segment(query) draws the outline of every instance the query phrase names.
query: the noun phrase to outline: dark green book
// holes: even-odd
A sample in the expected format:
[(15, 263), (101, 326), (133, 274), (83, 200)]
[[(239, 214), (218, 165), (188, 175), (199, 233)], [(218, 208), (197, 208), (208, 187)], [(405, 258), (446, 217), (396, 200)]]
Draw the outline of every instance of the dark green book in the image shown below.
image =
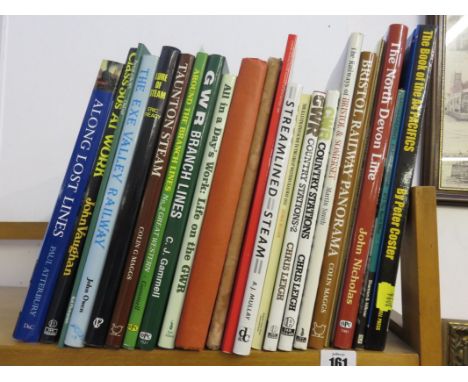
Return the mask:
[(144, 260), (130, 314), (124, 339), (122, 346), (127, 349), (132, 349), (136, 346), (140, 325), (142, 320), (151, 286), (151, 282), (156, 265), (157, 257), (163, 242), (163, 237), (176, 187), (177, 181), (182, 165), (182, 161), (186, 146), (189, 139), (189, 133), (195, 113), (196, 106), (202, 84), (208, 57), (207, 53), (199, 52), (196, 57), (180, 120), (176, 137), (172, 151), (168, 170), (165, 179), (157, 210), (154, 218), (151, 233), (146, 251)]
[(137, 346), (142, 349), (153, 349), (156, 345), (161, 327), (180, 250), (186, 226), (197, 180), (208, 136), (222, 77), (225, 71), (225, 57), (218, 55), (210, 55), (206, 67), (203, 77), (201, 91), (196, 106), (195, 113), (190, 130), (190, 134), (177, 182), (163, 239), (151, 285), (151, 291), (149, 295), (139, 333)]

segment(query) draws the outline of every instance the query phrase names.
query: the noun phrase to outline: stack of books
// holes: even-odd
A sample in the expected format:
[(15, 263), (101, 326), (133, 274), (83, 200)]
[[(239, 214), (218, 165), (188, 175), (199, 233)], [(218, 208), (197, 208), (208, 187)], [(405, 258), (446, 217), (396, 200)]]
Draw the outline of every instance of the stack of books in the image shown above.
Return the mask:
[(195, 56), (165, 45), (157, 58), (142, 44), (130, 49), (124, 64), (103, 60), (87, 108), (13, 336), (21, 341), (53, 343), (78, 348), (86, 346), (134, 349), (215, 349), (246, 356), (254, 348), (268, 351), (331, 347), (384, 349), (401, 246), (434, 52), (435, 27), (420, 24), (409, 37), (406, 25), (393, 24), (375, 52), (362, 51), (363, 35), (355, 32), (349, 38), (341, 88), (305, 93), (302, 86), (290, 81), (297, 36), (289, 35), (283, 59), (243, 58), (238, 75), (228, 74), (225, 56), (200, 52)]

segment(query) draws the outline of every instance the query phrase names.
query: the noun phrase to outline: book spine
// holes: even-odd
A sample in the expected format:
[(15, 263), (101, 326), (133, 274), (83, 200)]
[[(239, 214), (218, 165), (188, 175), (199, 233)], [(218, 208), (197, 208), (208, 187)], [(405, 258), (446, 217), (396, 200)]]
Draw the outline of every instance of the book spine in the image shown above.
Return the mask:
[(221, 349), (225, 352), (232, 352), (233, 350), (244, 292), (254, 245), (267, 183), (269, 169), (278, 129), (287, 85), (289, 80), (289, 75), (293, 65), (297, 36), (293, 35), (289, 35), (283, 59), (283, 63), (276, 91), (275, 98), (265, 141), (254, 193), (244, 237), (231, 296), (230, 304), (224, 330), (224, 334)]
[(154, 217), (153, 224), (140, 275), (131, 310), (123, 343), (123, 347), (129, 349), (133, 349), (136, 345), (138, 334), (146, 305), (151, 286), (151, 282), (156, 266), (157, 258), (161, 248), (163, 236), (176, 186), (176, 182), (182, 165), (183, 154), (189, 138), (189, 131), (194, 115), (196, 103), (200, 92), (202, 78), (208, 57), (206, 53), (199, 52), (196, 57), (182, 114), (180, 120), (177, 134), (158, 206), (156, 213)]
[(41, 335), (40, 341), (44, 343), (52, 343), (58, 341), (59, 335), (62, 328), (70, 294), (72, 289), (81, 255), (89, 228), (91, 219), (96, 203), (97, 197), (108, 162), (109, 155), (112, 144), (116, 136), (119, 136), (118, 123), (119, 117), (121, 113), (123, 101), (136, 56), (136, 49), (131, 48), (127, 57), (126, 63), (121, 73), (116, 89), (116, 94), (103, 136), (98, 149), (98, 156), (94, 163), (91, 177), (86, 190), (70, 244), (69, 244), (60, 275), (56, 285), (53, 297), (50, 304), (45, 322), (46, 323)]
[[(366, 269), (364, 283), (362, 278), (364, 274), (361, 275), (356, 272), (347, 272), (348, 281), (344, 284), (351, 290), (355, 289), (353, 299), (360, 295), (359, 312), (341, 309), (337, 321), (345, 320), (351, 322), (350, 328), (351, 339), (340, 340), (344, 347), (351, 347), (354, 337), (356, 345), (362, 346), (366, 327), (365, 321), (367, 317), (368, 306), (374, 278), (380, 246), (382, 238), (383, 221), (385, 214), (391, 177), (391, 173), (394, 161), (394, 157), (400, 129), (405, 91), (401, 88), (398, 93), (395, 109), (386, 161), (385, 164), (384, 176), (381, 188), (381, 194), (379, 198), (379, 205), (372, 236), (372, 243), (367, 262), (362, 260), (360, 264)], [(339, 331), (337, 329), (335, 337), (335, 341), (337, 341)], [(356, 309), (353, 304), (348, 306)], [(360, 261), (357, 256), (355, 262)], [(343, 334), (349, 336), (348, 331)], [(358, 252), (354, 255), (361, 255)], [(355, 261), (350, 258), (350, 262)]]
[(362, 162), (366, 145), (369, 127), (369, 122), (372, 106), (376, 67), (376, 54), (368, 52), (362, 52), (354, 92), (346, 139), (337, 183), (334, 204), (330, 218), (330, 224), (319, 285), (325, 285), (325, 288), (319, 287), (318, 298), (315, 308), (317, 312), (317, 303), (320, 303), (320, 316), (318, 316), (319, 324), (325, 323), (325, 335), (327, 339), (331, 337), (332, 324), (339, 296), (341, 277), (346, 259), (350, 236), (354, 219), (354, 214), (357, 197), (359, 190)]
[[(339, 92), (335, 90), (331, 90), (326, 93), (325, 103), (323, 109), (318, 138), (317, 147), (314, 157), (312, 172), (307, 188), (304, 216), (302, 218), (300, 235), (297, 250), (299, 254), (307, 251), (311, 251), (318, 215), (320, 202), (331, 148), (332, 138), (334, 136), (335, 124), (339, 99)], [(300, 308), (300, 313), (298, 321), (294, 347), (300, 349), (306, 349), (312, 317), (313, 309), (313, 304), (308, 304), (315, 296), (317, 282), (310, 277), (314, 265), (312, 257), (309, 262), (303, 296), (303, 301)]]
[(45, 322), (49, 307), (66, 254), (75, 228), (85, 192), (104, 132), (111, 108), (118, 79), (122, 68), (120, 64), (104, 60), (101, 65), (86, 111), (59, 193), (40, 251), (30, 282), (29, 288), (13, 334), (13, 338), (28, 342), (35, 342), (39, 341)]
[[(345, 67), (335, 130), (331, 147), (330, 159), (327, 168), (327, 173), (323, 189), (323, 193), (314, 240), (312, 257), (317, 256), (321, 258), (320, 263), (322, 263), (327, 241), (327, 235), (331, 219), (333, 204), (337, 187), (338, 178), (348, 125), (353, 93), (356, 80), (363, 36), (359, 33), (353, 33), (350, 39)], [(312, 331), (309, 341), (309, 346), (317, 348), (322, 348), (328, 340), (328, 330), (324, 327), (320, 326), (320, 330), (326, 330), (317, 337), (317, 331)], [(317, 328), (316, 313), (320, 304), (315, 304), (315, 297), (312, 303), (314, 304), (313, 325)], [(323, 283), (319, 283), (317, 292), (314, 297), (319, 296), (319, 300), (323, 294)], [(312, 271), (324, 274), (321, 270), (323, 266)], [(314, 279), (319, 277), (313, 275)]]
[(121, 346), (131, 307), (141, 269), (143, 264), (144, 254), (149, 240), (153, 219), (155, 215), (168, 166), (169, 160), (177, 130), (184, 100), (195, 57), (189, 54), (180, 54), (179, 61), (168, 101), (157, 147), (153, 157), (151, 171), (148, 178), (128, 254), (123, 274), (121, 278), (119, 290), (112, 317), (106, 342), (106, 346), (118, 348)]
[(139, 44), (137, 48), (135, 60), (128, 79), (128, 85), (123, 100), (122, 107), (117, 125), (116, 134), (113, 140), (107, 161), (108, 165), (106, 166), (94, 209), (96, 213), (93, 213), (84, 246), (81, 255), (81, 259), (77, 271), (70, 296), (66, 312), (62, 329), (58, 343), (59, 347), (64, 347), (64, 342), (66, 334), (68, 330), (71, 314), (73, 310), (78, 290), (87, 258), (90, 244), (90, 238), (95, 230), (99, 215), (96, 211), (99, 211), (100, 207), (104, 200), (106, 188), (112, 169), (112, 164), (114, 160), (128, 109), (128, 105), (134, 88), (136, 78), (141, 62), (142, 56), (148, 52), (146, 48), (143, 44)]
[(288, 84), (276, 140), (271, 159), (271, 163), (267, 181), (267, 185), (261, 211), (257, 234), (253, 248), (250, 267), (245, 285), (244, 295), (239, 317), (233, 353), (240, 355), (246, 355), (250, 353), (257, 315), (272, 243), (279, 210), (279, 206), (291, 147), (299, 101), (302, 90), (301, 85)]
[(127, 256), (131, 238), (136, 221), (138, 210), (147, 180), (152, 158), (159, 136), (160, 128), (172, 83), (180, 51), (174, 47), (163, 46), (154, 77), (135, 149), (135, 153), (130, 166), (129, 175), (122, 194), (122, 201), (119, 207), (105, 263), (99, 285), (85, 339), (86, 344), (92, 346), (104, 346), (121, 277)]
[(242, 246), (245, 229), (249, 215), (251, 203), (255, 186), (266, 133), (269, 121), (276, 88), (281, 67), (281, 59), (275, 58), (269, 58), (267, 65), (267, 73), (257, 120), (251, 148), (250, 147), (249, 157), (237, 208), (222, 275), (206, 345), (209, 349), (218, 350), (221, 345), (234, 279), (236, 273), (239, 256)]
[[(306, 152), (306, 149), (302, 147), (304, 141), (305, 129), (308, 118), (311, 96), (303, 94), (300, 101), (297, 114), (295, 131), (293, 138), (293, 146), (288, 163), (288, 167), (282, 192), (280, 207), (279, 211), (269, 259), (256, 322), (254, 336), (252, 343), (252, 348), (257, 349), (261, 349), (263, 344), (265, 329), (261, 332), (257, 330), (259, 322), (266, 320), (260, 315), (268, 316), (271, 311), (270, 305), (273, 295), (275, 300), (278, 295), (284, 291), (284, 287), (278, 287), (274, 280), (278, 280), (277, 273), (279, 270), (283, 276), (282, 268), (288, 270), (288, 263), (295, 252), (295, 245), (298, 242), (291, 237), (291, 231), (296, 231), (297, 227), (297, 217), (293, 215), (294, 210), (297, 209), (298, 200), (303, 201), (303, 195), (297, 187), (299, 182), (297, 177), (298, 167), (302, 172), (303, 163), (298, 160), (302, 153)], [(289, 208), (294, 194), (293, 207)], [(279, 311), (278, 307), (278, 303), (275, 304), (276, 311)], [(271, 346), (268, 350), (272, 350)]]
[[(364, 171), (353, 233), (349, 250), (349, 258), (354, 259), (356, 253), (361, 253), (361, 258), (367, 259), (370, 237), (375, 219), (383, 172), (383, 166), (387, 150), (394, 110), (405, 49), (407, 29), (404, 25), (395, 24), (390, 26), (383, 61), (379, 86), (376, 99), (376, 108), (373, 119), (372, 128)], [(349, 323), (343, 323), (345, 327)]]
[(210, 55), (206, 67), (203, 77), (200, 95), (196, 105), (193, 121), (190, 128), (189, 137), (177, 182), (172, 203), (169, 214), (153, 278), (150, 292), (141, 324), (137, 344), (139, 348), (149, 350), (155, 347), (158, 339), (178, 259), (199, 173), (208, 137), (224, 70), (225, 58), (219, 55)]
[(128, 107), (128, 111), (124, 123), (104, 195), (104, 199), (99, 209), (96, 209), (98, 218), (94, 232), (89, 237), (90, 243), (87, 249), (88, 254), (77, 292), (75, 304), (71, 313), (70, 320), (64, 343), (68, 346), (75, 347), (83, 347), (86, 333), (104, 264), (110, 242), (110, 237), (115, 225), (117, 211), (121, 201), (124, 187), (127, 182), (130, 164), (133, 157), (137, 139), (139, 134), (144, 112), (144, 106), (148, 100), (152, 79), (156, 70), (157, 57), (149, 55), (144, 55), (136, 78), (133, 92)]
[(209, 198), (193, 264), (189, 283), (187, 289), (176, 338), (176, 347), (199, 350), (204, 348), (224, 263), (230, 235), (232, 231), (235, 214), (241, 192), (242, 182), (246, 168), (259, 109), (265, 78), (267, 66), (265, 62), (258, 59), (251, 58), (242, 60), (227, 120), (216, 171), (214, 175)]
[(236, 76), (229, 74), (225, 74), (222, 80), (219, 93), (215, 107), (215, 113), (212, 120), (206, 148), (203, 158), (197, 183), (186, 229), (184, 235), (175, 274), (173, 279), (168, 302), (158, 342), (159, 347), (170, 349), (175, 348), (175, 338), (186, 292), (186, 287), (188, 283), (202, 225), (213, 178), (222, 141), (228, 113), (234, 90)]
[(301, 177), (302, 202), (297, 207), (296, 240), (294, 245), (295, 257), (292, 268), (290, 272), (292, 278), (289, 284), (289, 291), (285, 290), (284, 293), (287, 293), (287, 298), (284, 309), (284, 313), (281, 317), (278, 326), (281, 325), (280, 336), (278, 343), (278, 349), (283, 350), (292, 350), (294, 338), (306, 275), (309, 261), (313, 235), (317, 213), (315, 207), (312, 203), (307, 204), (307, 194), (314, 170), (313, 161), (321, 124), (325, 99), (325, 94), (317, 91), (313, 96), (315, 97), (313, 107), (311, 108), (309, 129), (311, 137), (313, 140), (314, 151), (306, 158), (305, 167)]
[(409, 202), (409, 193), (412, 182), (423, 118), (435, 49), (436, 30), (434, 26), (428, 25), (419, 25), (414, 32), (407, 67), (408, 74), (403, 84), (406, 91), (401, 133), (395, 156), (395, 163), (392, 173), (392, 177), (383, 232), (383, 236), (377, 280), (374, 286), (374, 291), (369, 320), (369, 326), (366, 331), (364, 345), (366, 349), (381, 350), (385, 347), (386, 338), (393, 302), (395, 284), (402, 238), (406, 222)]

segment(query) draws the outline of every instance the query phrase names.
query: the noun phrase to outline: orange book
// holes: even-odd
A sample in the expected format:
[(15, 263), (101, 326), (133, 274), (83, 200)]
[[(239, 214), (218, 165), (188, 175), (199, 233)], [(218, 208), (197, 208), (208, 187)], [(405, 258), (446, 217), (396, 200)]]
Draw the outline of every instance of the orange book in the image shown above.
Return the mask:
[(199, 350), (204, 348), (230, 239), (238, 203), (240, 196), (261, 101), (267, 70), (267, 62), (252, 58), (247, 58), (242, 61), (227, 121), (222, 145), (220, 150), (217, 167), (214, 176), (209, 199), (189, 282), (176, 339), (176, 348)]

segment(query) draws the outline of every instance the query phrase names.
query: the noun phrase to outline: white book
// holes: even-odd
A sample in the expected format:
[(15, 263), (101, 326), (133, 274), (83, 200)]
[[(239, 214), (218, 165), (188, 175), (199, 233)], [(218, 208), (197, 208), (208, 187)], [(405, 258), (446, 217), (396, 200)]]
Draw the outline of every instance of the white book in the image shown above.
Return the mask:
[(300, 233), (292, 274), (293, 276), (290, 285), (281, 325), (278, 347), (280, 350), (287, 351), (292, 350), (299, 312), (312, 245), (323, 187), (334, 129), (339, 98), (339, 91), (328, 91), (321, 118), (319, 137), (313, 165), (313, 170), (307, 188), (307, 198), (300, 228)]
[(236, 79), (236, 75), (225, 74), (222, 79), (209, 134), (207, 140), (207, 144), (202, 161), (189, 216), (174, 277), (158, 343), (159, 347), (170, 349), (175, 348), (175, 339), (181, 314), (198, 241), (215, 170), (228, 113), (232, 98)]
[(234, 345), (233, 353), (240, 355), (246, 355), (250, 353), (261, 296), (278, 215), (281, 199), (281, 192), (283, 188), (292, 144), (292, 138), (296, 122), (296, 117), (302, 91), (302, 85), (288, 84), (285, 96), (274, 149), (271, 159), (266, 189), (255, 242), (241, 310), (238, 323)]
[[(357, 73), (363, 37), (362, 33), (353, 33), (350, 38), (347, 54), (337, 116), (326, 176), (321, 199), (320, 207), (307, 274), (302, 305), (300, 309), (297, 331), (300, 338), (296, 338), (295, 345), (298, 349), (306, 349), (311, 327), (312, 318), (321, 270), (324, 253), (337, 182), (346, 135)], [(304, 342), (303, 337), (308, 337)]]
[(325, 99), (325, 93), (319, 92), (314, 92), (312, 96), (312, 101), (308, 113), (308, 118), (306, 131), (303, 146), (299, 163), (299, 170), (294, 189), (286, 227), (286, 231), (276, 268), (276, 276), (273, 282), (273, 288), (269, 295), (270, 306), (267, 312), (266, 331), (264, 338), (263, 345), (263, 350), (275, 351), (277, 347), (282, 319), (288, 291), (291, 270), (296, 252), (304, 209), (306, 204), (307, 194), (313, 167), (315, 153), (319, 136), (320, 122)]

